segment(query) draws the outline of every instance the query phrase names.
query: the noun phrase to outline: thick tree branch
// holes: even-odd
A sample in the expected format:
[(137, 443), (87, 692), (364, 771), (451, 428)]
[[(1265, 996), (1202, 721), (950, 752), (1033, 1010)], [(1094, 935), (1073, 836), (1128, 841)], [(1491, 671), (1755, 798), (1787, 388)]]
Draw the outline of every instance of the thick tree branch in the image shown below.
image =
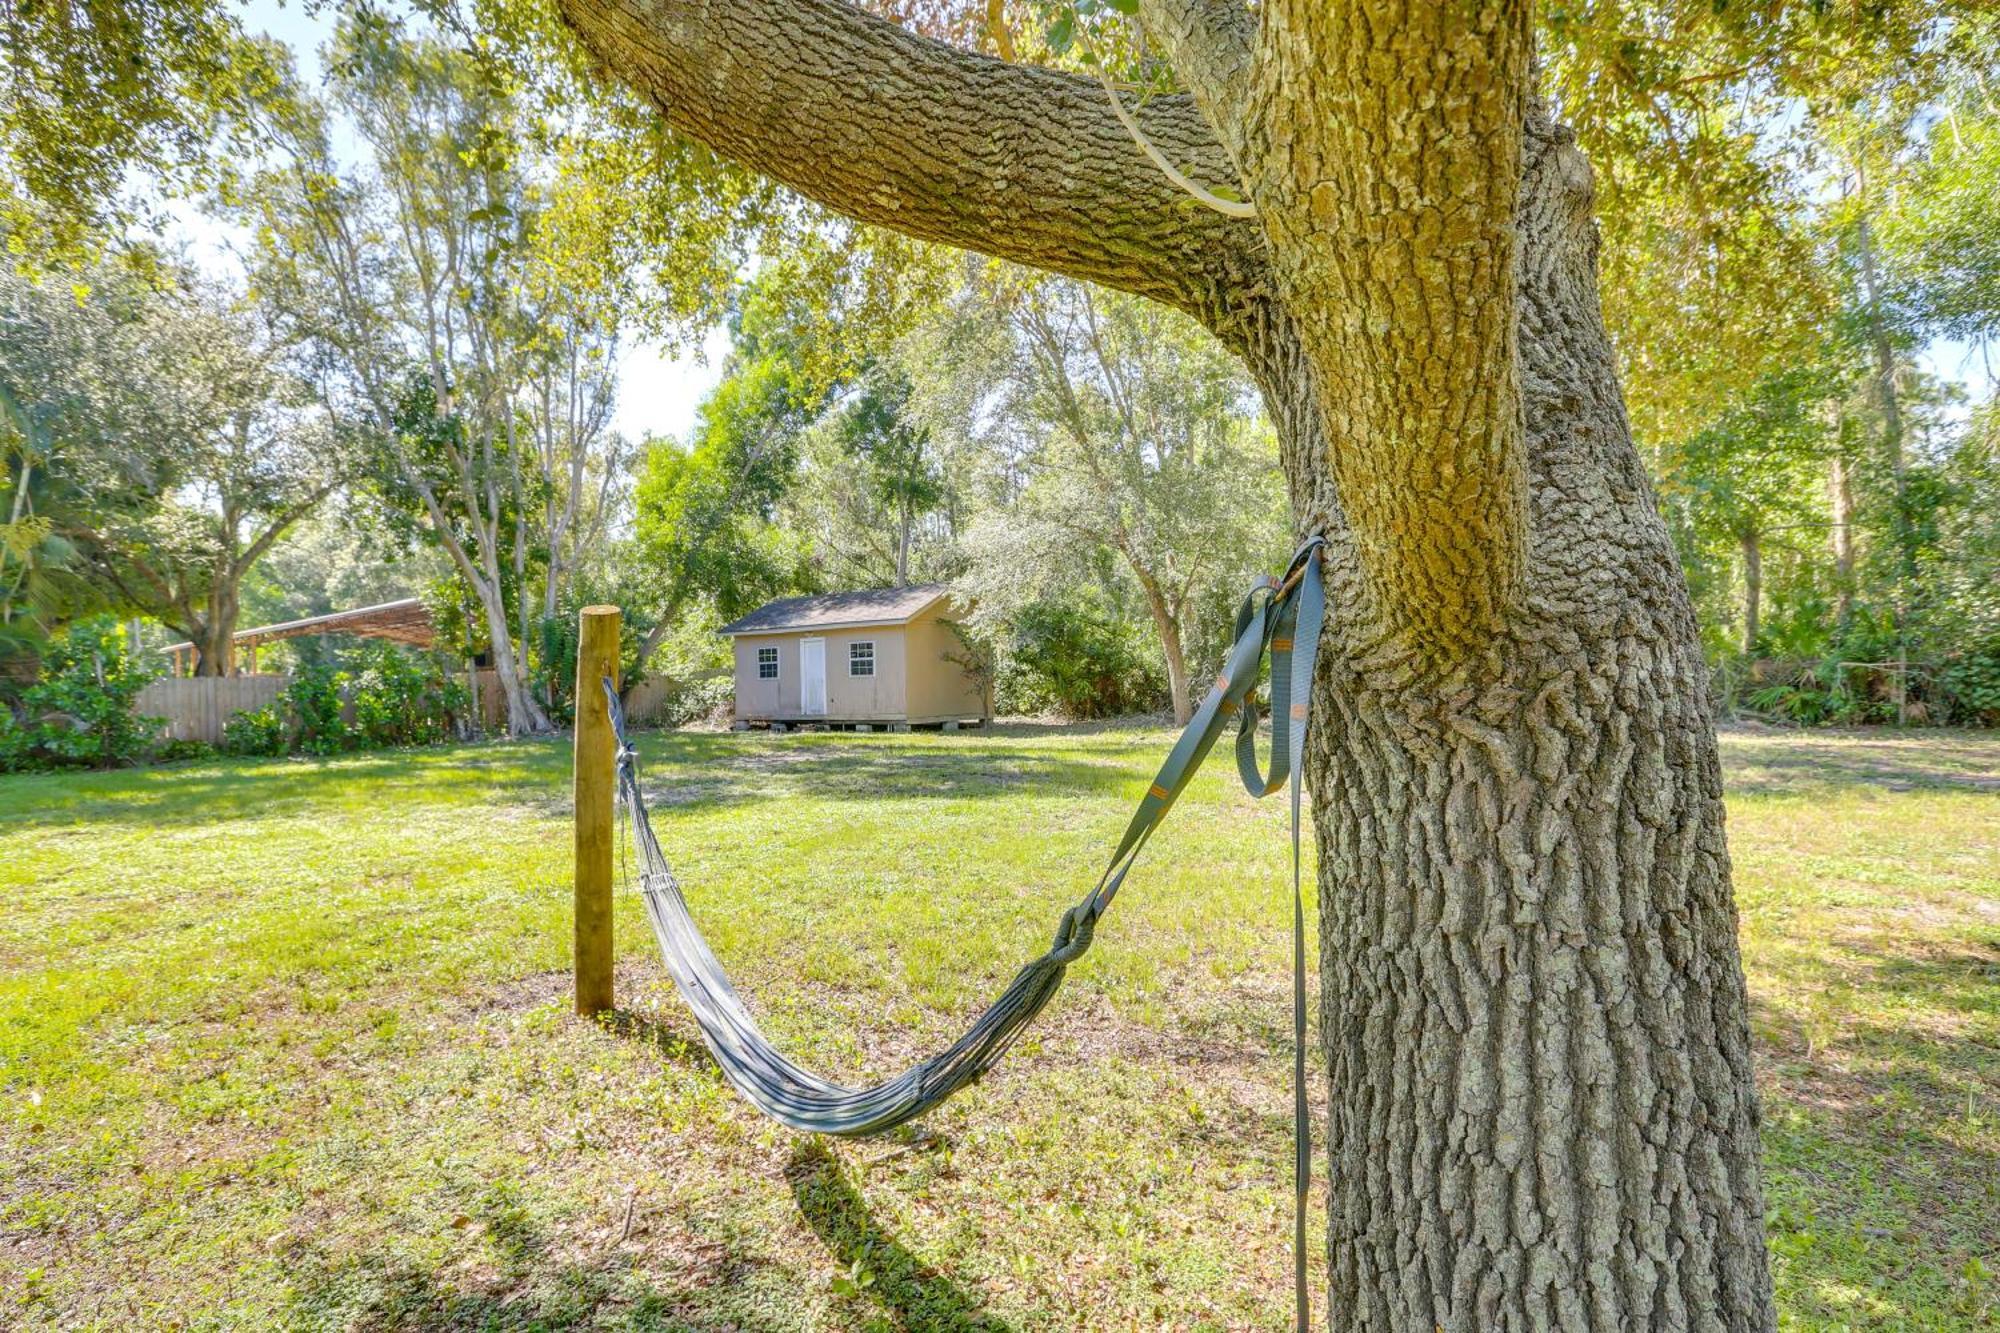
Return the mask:
[[(607, 70), (653, 101), (677, 130), (841, 213), (901, 232), (1136, 292), (1206, 316), (1218, 305), (1218, 287), (1257, 267), (1263, 239), (1256, 225), (1197, 208), (1141, 154), (1093, 79), (991, 59), (924, 38), (836, 0), (557, 0), (564, 18)], [(1147, 139), (1196, 179), (1235, 180), (1239, 176), (1191, 98), (1154, 98), (1137, 114)]]
[(1181, 82), (1188, 88), (1211, 128), (1237, 167), (1236, 179), (1241, 176), (1245, 103), (1249, 94), (1257, 21), (1242, 0), (1140, 0), (1139, 17), (1147, 36), (1162, 49)]

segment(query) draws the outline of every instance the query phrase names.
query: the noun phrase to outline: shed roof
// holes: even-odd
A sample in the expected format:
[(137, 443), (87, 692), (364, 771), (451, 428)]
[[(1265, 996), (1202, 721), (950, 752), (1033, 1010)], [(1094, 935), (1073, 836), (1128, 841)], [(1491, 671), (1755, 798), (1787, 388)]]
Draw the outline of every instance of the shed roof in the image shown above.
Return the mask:
[(949, 589), (942, 583), (924, 584), (778, 599), (722, 627), (720, 633), (728, 636), (803, 630), (907, 623), (945, 597)]
[[(235, 631), (232, 641), (238, 646), (250, 646), (304, 636), (337, 633), (384, 639), (419, 647), (431, 647), (436, 636), (431, 616), (420, 599), (413, 598)], [(185, 641), (164, 646), (160, 651), (170, 653), (186, 651), (194, 645)]]

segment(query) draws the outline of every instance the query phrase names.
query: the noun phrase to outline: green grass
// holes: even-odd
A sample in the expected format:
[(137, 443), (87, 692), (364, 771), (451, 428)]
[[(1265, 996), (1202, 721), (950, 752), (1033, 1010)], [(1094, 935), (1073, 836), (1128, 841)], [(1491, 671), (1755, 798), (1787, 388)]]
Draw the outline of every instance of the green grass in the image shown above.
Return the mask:
[[(1283, 1328), (1289, 1287), (1288, 920), (1283, 802), (1251, 803), (1217, 763), (1184, 799), (1088, 956), (1013, 1061), (910, 1134), (887, 1142), (824, 1145), (769, 1125), (722, 1086), (658, 968), (636, 899), (620, 895), (620, 1021), (601, 1027), (565, 1015), (567, 754), (555, 744), (0, 780), (0, 1168), (0, 1327), (858, 1329)], [(1732, 841), (1761, 1060), (1774, 1262), (1786, 1328), (1983, 1329), (2000, 1320), (2000, 741), (1960, 736), (1877, 737), (1726, 736)], [(836, 1075), (887, 1070), (942, 1043), (1040, 946), (1143, 790), (1165, 736), (1118, 730), (934, 736), (656, 736), (642, 746), (659, 830), (716, 945), (788, 1051)]]

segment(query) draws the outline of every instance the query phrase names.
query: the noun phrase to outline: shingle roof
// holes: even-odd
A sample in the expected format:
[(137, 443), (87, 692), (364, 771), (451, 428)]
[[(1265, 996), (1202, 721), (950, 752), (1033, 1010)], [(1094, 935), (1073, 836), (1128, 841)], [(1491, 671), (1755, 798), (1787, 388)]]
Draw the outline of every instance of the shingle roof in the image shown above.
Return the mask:
[(945, 584), (931, 583), (895, 588), (886, 588), (778, 599), (720, 628), (721, 635), (733, 635), (874, 624), (900, 624), (915, 617), (948, 593)]

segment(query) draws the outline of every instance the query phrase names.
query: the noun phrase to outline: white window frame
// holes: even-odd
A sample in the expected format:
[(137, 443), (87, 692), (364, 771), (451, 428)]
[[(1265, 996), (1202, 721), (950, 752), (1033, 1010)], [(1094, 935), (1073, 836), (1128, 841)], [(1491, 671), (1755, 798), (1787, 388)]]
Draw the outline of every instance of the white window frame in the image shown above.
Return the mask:
[[(774, 645), (756, 647), (756, 659), (757, 679), (774, 681), (780, 679), (780, 657), (778, 648)], [(766, 656), (768, 652), (769, 675), (765, 674)]]
[[(851, 678), (871, 678), (875, 676), (877, 659), (875, 640), (858, 640), (849, 642), (848, 673)], [(857, 655), (857, 649), (867, 649), (865, 658)], [(867, 667), (866, 671), (856, 670), (864, 661)]]

